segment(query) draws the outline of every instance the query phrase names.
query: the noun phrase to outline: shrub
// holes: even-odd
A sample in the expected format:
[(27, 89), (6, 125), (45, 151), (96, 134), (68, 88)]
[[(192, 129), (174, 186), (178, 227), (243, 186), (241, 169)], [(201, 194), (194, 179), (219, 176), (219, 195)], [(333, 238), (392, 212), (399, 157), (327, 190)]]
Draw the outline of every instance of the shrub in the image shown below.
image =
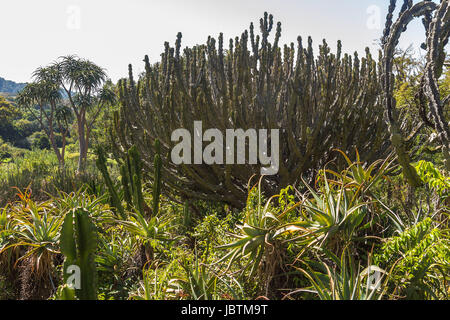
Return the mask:
[(430, 299), (447, 298), (447, 280), (446, 278), (449, 273), (450, 249), (450, 243), (447, 235), (443, 231), (436, 227), (431, 219), (427, 218), (397, 236), (393, 237), (383, 244), (378, 254), (375, 255), (374, 262), (381, 266), (392, 266), (392, 275), (390, 281), (395, 289), (394, 294), (400, 296), (404, 296), (408, 299)]
[(50, 150), (51, 147), (50, 142), (47, 136), (41, 132), (33, 134), (32, 141), (32, 147), (35, 148), (42, 150)]

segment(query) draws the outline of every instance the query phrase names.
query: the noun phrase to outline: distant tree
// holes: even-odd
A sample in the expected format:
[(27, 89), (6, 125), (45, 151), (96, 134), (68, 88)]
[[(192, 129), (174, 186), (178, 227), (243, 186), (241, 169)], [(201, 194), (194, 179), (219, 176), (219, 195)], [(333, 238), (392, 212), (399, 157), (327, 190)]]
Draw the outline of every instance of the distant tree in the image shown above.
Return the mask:
[[(69, 133), (69, 123), (71, 115), (70, 110), (63, 104), (62, 97), (60, 92), (58, 70), (53, 67), (39, 68), (32, 74), (35, 81), (27, 85), (18, 95), (17, 99), (18, 105), (28, 111), (39, 123), (41, 128), (47, 136), (51, 147), (54, 151), (58, 159), (59, 165), (61, 169), (65, 167), (65, 156), (66, 138)], [(56, 139), (56, 132), (60, 133), (62, 137), (61, 151), (58, 147)]]
[(10, 121), (15, 117), (18, 115), (18, 110), (14, 107), (12, 103), (8, 101), (5, 97), (1, 96), (0, 97), (0, 120), (3, 121)]
[(19, 116), (19, 113), (16, 107), (9, 101), (4, 97), (0, 95), (0, 135), (4, 140), (14, 144), (22, 138), (14, 127), (13, 120)]
[(89, 140), (92, 128), (97, 120), (102, 108), (109, 104), (115, 103), (115, 94), (111, 84), (106, 82), (106, 75), (105, 70), (88, 60), (82, 59), (75, 56), (65, 56), (51, 66), (58, 70), (58, 77), (59, 83), (68, 97), (69, 104), (76, 117), (80, 152), (77, 171), (80, 172), (84, 171), (86, 162), (89, 145)]
[(21, 137), (25, 138), (28, 137), (33, 134), (33, 133), (41, 130), (38, 122), (34, 120), (35, 121), (31, 121), (26, 118), (25, 119), (23, 114), (20, 119), (14, 121), (14, 126)]
[(33, 147), (37, 148), (41, 150), (45, 150), (43, 149), (49, 150), (51, 149), (51, 145), (49, 140), (47, 136), (45, 135), (40, 135), (36, 137), (36, 138), (33, 142)]

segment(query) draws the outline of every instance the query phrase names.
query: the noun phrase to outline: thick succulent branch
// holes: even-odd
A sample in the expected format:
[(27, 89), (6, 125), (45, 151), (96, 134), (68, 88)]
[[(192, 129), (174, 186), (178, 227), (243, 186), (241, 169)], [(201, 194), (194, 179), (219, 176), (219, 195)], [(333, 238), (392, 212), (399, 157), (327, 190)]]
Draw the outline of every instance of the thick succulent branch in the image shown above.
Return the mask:
[(423, 16), (432, 11), (436, 8), (436, 4), (428, 1), (423, 1), (412, 6), (411, 1), (405, 0), (401, 9), (399, 19), (393, 24), (392, 19), (396, 1), (391, 1), (387, 18), (386, 26), (383, 39), (383, 85), (386, 114), (390, 135), (390, 139), (398, 157), (398, 161), (402, 167), (404, 176), (412, 186), (416, 187), (421, 185), (421, 180), (414, 168), (411, 165), (411, 159), (406, 147), (404, 138), (399, 121), (396, 108), (396, 102), (393, 94), (394, 88), (393, 62), (396, 48), (402, 33), (406, 31), (407, 27), (412, 20), (417, 17)]
[(448, 123), (445, 118), (443, 110), (444, 102), (441, 98), (439, 90), (438, 81), (441, 74), (445, 58), (444, 47), (448, 43), (450, 24), (450, 4), (448, 0), (443, 0), (430, 23), (427, 41), (427, 62), (425, 70), (425, 94), (429, 101), (430, 109), (439, 138), (441, 143), (447, 170), (450, 170), (450, 133)]

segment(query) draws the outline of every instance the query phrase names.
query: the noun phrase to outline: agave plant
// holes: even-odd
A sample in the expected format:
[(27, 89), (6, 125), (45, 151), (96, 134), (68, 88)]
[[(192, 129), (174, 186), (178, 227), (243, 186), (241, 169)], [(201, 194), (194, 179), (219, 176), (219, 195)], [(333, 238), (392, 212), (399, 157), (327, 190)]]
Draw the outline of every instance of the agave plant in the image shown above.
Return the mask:
[(341, 150), (335, 150), (343, 156), (347, 164), (347, 168), (338, 173), (329, 169), (322, 170), (322, 174), (329, 173), (337, 180), (332, 180), (332, 183), (341, 185), (345, 185), (346, 189), (350, 191), (352, 188), (357, 195), (363, 195), (361, 196), (372, 195), (371, 190), (383, 177), (392, 167), (394, 160), (391, 155), (384, 159), (380, 159), (368, 165), (362, 162), (358, 151), (356, 148), (356, 161), (351, 161), (349, 157)]
[(19, 259), (24, 259), (31, 255), (36, 255), (36, 270), (40, 269), (38, 265), (47, 263), (48, 261), (43, 258), (51, 253), (58, 253), (57, 244), (59, 237), (59, 229), (62, 222), (61, 218), (53, 215), (49, 210), (48, 204), (44, 203), (39, 205), (30, 201), (30, 207), (25, 211), (19, 211), (16, 207), (15, 212), (15, 218), (20, 228), (15, 234), (19, 241), (11, 246), (24, 246), (29, 247), (28, 253)]
[(133, 235), (144, 242), (147, 242), (153, 240), (157, 240), (166, 241), (171, 240), (167, 232), (168, 228), (170, 225), (171, 219), (167, 217), (152, 217), (147, 219), (138, 212), (130, 213), (128, 220), (116, 220), (116, 222), (124, 226), (125, 229)]
[(136, 294), (133, 295), (129, 298), (136, 300), (159, 300), (181, 298), (185, 296), (178, 283), (179, 279), (172, 278), (172, 274), (174, 267), (178, 264), (178, 260), (173, 260), (167, 264), (163, 263), (155, 264), (154, 268), (142, 269), (143, 277), (140, 288), (138, 289)]
[(188, 294), (190, 299), (197, 300), (217, 300), (218, 296), (217, 292), (218, 276), (213, 274), (208, 271), (205, 265), (199, 265), (198, 260), (196, 259), (193, 266), (189, 263), (186, 262), (182, 265), (186, 273), (186, 278), (179, 281), (181, 283), (184, 290), (183, 291)]
[(386, 173), (390, 170), (392, 163), (391, 156), (384, 160), (378, 160), (368, 165), (361, 161), (358, 151), (356, 149), (356, 161), (352, 162), (342, 150), (336, 150), (342, 154), (347, 164), (346, 168), (340, 172), (325, 168), (318, 172), (314, 189), (306, 181), (302, 179), (307, 192), (302, 194), (297, 192), (301, 201), (293, 207), (299, 212), (300, 218), (294, 225), (304, 231), (294, 240), (298, 243), (304, 245), (304, 250), (300, 250), (300, 255), (308, 248), (312, 246), (328, 246), (333, 252), (338, 252), (358, 237), (358, 231), (371, 227), (374, 223), (374, 213), (369, 207), (376, 199), (371, 190), (380, 182)]
[(137, 241), (138, 251), (143, 251), (145, 254), (145, 263), (153, 260), (154, 256), (154, 246), (157, 241), (172, 241), (175, 239), (170, 236), (168, 232), (172, 218), (167, 216), (160, 216), (144, 217), (139, 211), (128, 213), (128, 220), (113, 219), (110, 221), (117, 223), (123, 227)]

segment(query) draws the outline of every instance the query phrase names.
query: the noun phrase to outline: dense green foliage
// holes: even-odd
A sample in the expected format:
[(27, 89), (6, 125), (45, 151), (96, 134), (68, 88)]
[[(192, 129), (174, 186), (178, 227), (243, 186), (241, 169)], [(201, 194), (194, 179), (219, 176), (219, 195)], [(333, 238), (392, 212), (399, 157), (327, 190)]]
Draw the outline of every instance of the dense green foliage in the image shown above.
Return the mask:
[[(318, 172), (315, 186), (307, 186), (302, 193), (291, 187), (268, 199), (262, 192), (261, 180), (250, 189), (245, 209), (239, 211), (217, 203), (190, 202), (180, 205), (162, 196), (159, 210), (150, 216), (142, 215), (135, 205), (123, 205), (124, 217), (111, 204), (111, 196), (85, 185), (79, 192), (59, 193), (49, 201), (33, 201), (29, 192), (20, 195), (19, 199), (4, 208), (0, 217), (2, 279), (14, 279), (1, 282), (5, 286), (18, 286), (18, 292), (9, 291), (9, 297), (38, 298), (53, 296), (58, 299), (72, 299), (77, 297), (63, 281), (66, 276), (62, 271), (68, 263), (67, 239), (84, 239), (73, 234), (78, 227), (66, 220), (79, 214), (81, 219), (88, 219), (98, 236), (89, 238), (89, 242), (98, 237), (98, 247), (89, 261), (94, 262), (98, 289), (98, 299), (252, 299), (262, 295), (270, 298), (301, 299), (315, 298), (314, 292), (322, 299), (446, 299), (448, 294), (449, 245), (447, 193), (426, 186), (413, 192), (407, 188), (400, 192), (400, 198), (392, 198), (390, 189), (406, 186), (397, 176), (393, 182), (387, 175), (393, 168), (393, 162), (381, 161), (369, 166), (353, 161), (342, 171), (328, 169)], [(38, 274), (14, 266), (33, 264), (40, 255), (39, 263), (46, 264)], [(141, 191), (145, 203), (149, 208), (154, 194), (144, 185)], [(382, 275), (375, 287), (368, 275), (376, 271)], [(403, 207), (395, 205), (406, 196), (416, 199)], [(410, 219), (417, 207), (428, 212)], [(120, 183), (116, 183), (121, 203), (125, 203)], [(43, 284), (47, 275), (52, 277), (53, 287)], [(76, 244), (77, 248), (91, 248), (91, 245)], [(29, 291), (31, 286), (41, 286), (39, 291)], [(422, 195), (431, 198), (431, 203), (422, 200)], [(71, 226), (75, 231), (63, 231)], [(28, 283), (19, 280), (26, 276)], [(65, 264), (61, 255), (67, 256)]]
[[(71, 55), (35, 72), (35, 79), (16, 97), (0, 98), (0, 299), (137, 299), (267, 299), (303, 300), (448, 299), (450, 266), (450, 177), (446, 161), (444, 127), (439, 128), (440, 118), (448, 122), (448, 101), (444, 97), (450, 93), (450, 75), (443, 46), (440, 55), (419, 60), (406, 51), (391, 52), (409, 19), (423, 13), (429, 36), (440, 36), (428, 15), (450, 13), (450, 3), (446, 0), (439, 6), (429, 0), (415, 5), (405, 0), (399, 21), (392, 21), (395, 1), (391, 1), (383, 45), (385, 49), (377, 63), (368, 50), (364, 58), (343, 54), (340, 42), (334, 55), (324, 40), (317, 57), (313, 54), (311, 38), (305, 48), (300, 37), (297, 44), (280, 48), (281, 24), (277, 25), (274, 40), (269, 41), (274, 18), (267, 14), (260, 21), (261, 34), (256, 36), (253, 25), (225, 49), (223, 36), (181, 52), (181, 33), (172, 49), (167, 42), (161, 62), (153, 64), (145, 57), (146, 70), (135, 82), (132, 71), (116, 85), (106, 80), (105, 70), (91, 62)], [(258, 165), (174, 165), (170, 160), (171, 132), (179, 127), (191, 129), (193, 120), (202, 120), (208, 128), (283, 128), (280, 173), (274, 176), (260, 176)], [(442, 69), (437, 80), (428, 74), (431, 64)], [(448, 31), (448, 19), (436, 19)], [(436, 43), (446, 42), (447, 32)]]

